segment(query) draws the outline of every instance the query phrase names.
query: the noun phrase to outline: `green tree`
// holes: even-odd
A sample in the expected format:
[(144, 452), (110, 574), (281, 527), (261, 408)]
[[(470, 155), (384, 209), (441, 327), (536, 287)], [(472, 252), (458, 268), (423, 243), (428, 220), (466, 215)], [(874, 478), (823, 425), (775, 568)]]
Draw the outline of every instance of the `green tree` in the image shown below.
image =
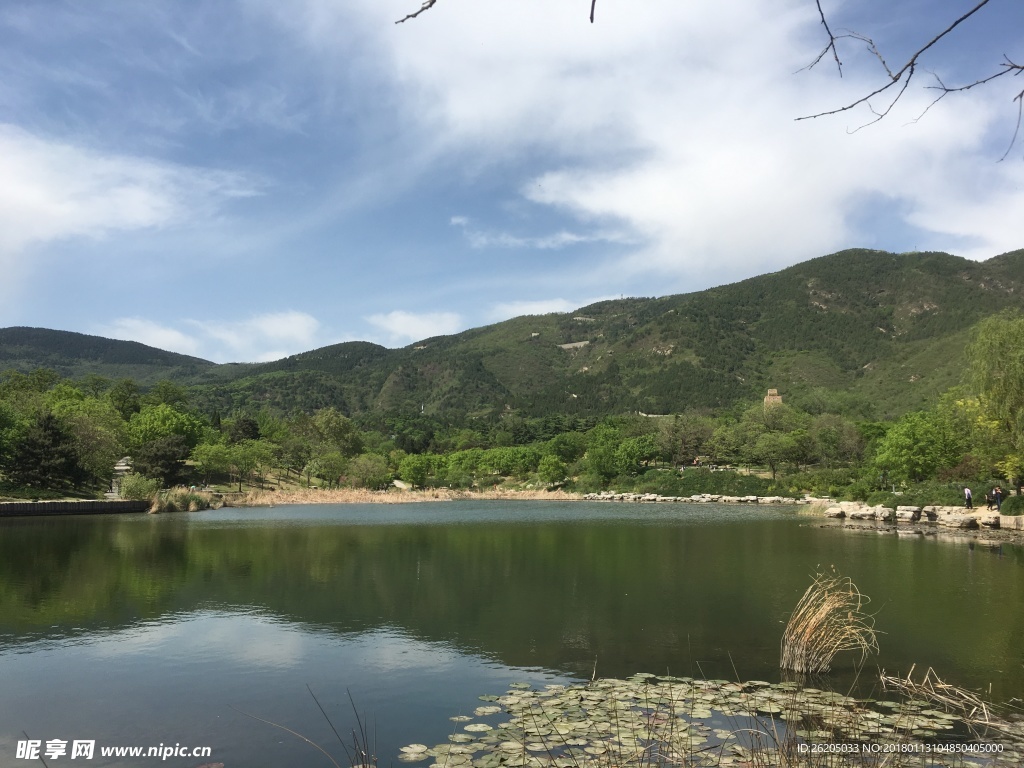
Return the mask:
[(425, 485), (431, 473), (432, 465), (431, 458), (424, 454), (408, 455), (402, 459), (398, 469), (398, 475), (402, 480), (411, 484), (417, 487), (421, 487)]
[(201, 443), (194, 448), (191, 453), (191, 459), (197, 470), (202, 476), (204, 484), (209, 484), (211, 477), (227, 473), (232, 465), (232, 459), (229, 447), (220, 443)]
[(354, 456), (360, 453), (362, 449), (362, 443), (357, 429), (353, 422), (334, 408), (325, 408), (316, 412), (313, 419), (320, 441), (331, 449), (339, 452), (346, 456)]
[(341, 479), (347, 470), (350, 459), (338, 451), (330, 451), (330, 452), (316, 456), (308, 464), (305, 469), (308, 485), (310, 477), (317, 477), (326, 483), (328, 488), (336, 487), (341, 484)]
[(392, 477), (385, 458), (377, 454), (362, 454), (350, 460), (346, 473), (347, 478), (350, 485), (372, 489), (379, 489), (384, 488), (391, 484)]
[(537, 470), (538, 475), (543, 482), (550, 484), (554, 484), (565, 480), (567, 475), (567, 466), (557, 455), (551, 454), (547, 454), (542, 457), (539, 463)]
[(609, 425), (598, 425), (587, 434), (588, 446), (584, 461), (586, 471), (607, 481), (614, 477), (618, 474), (618, 466), (616, 458), (616, 451), (621, 440), (620, 431)]
[(1024, 451), (1024, 342), (1024, 317), (1016, 312), (1005, 312), (985, 319), (976, 326), (967, 351), (972, 385), (983, 406), (1010, 436), (1018, 450)]
[(936, 410), (909, 413), (900, 418), (879, 442), (873, 464), (876, 468), (894, 480), (917, 482), (933, 477), (940, 469), (952, 467), (958, 464), (964, 455), (967, 446), (966, 437)]
[(79, 463), (74, 438), (52, 413), (40, 412), (22, 435), (13, 450), (6, 471), (9, 479), (16, 486), (45, 489), (61, 489), (69, 487), (80, 487), (88, 477), (88, 473)]
[(185, 462), (191, 452), (186, 439), (180, 434), (169, 434), (145, 442), (135, 447), (132, 456), (134, 470), (148, 477), (161, 480), (165, 486), (170, 487), (183, 481), (186, 469)]
[(237, 490), (242, 491), (242, 485), (245, 480), (250, 480), (254, 474), (262, 486), (266, 471), (273, 462), (274, 454), (274, 446), (266, 441), (260, 440), (244, 440), (229, 447), (228, 454), (232, 467), (237, 474), (239, 486)]
[(157, 382), (140, 398), (143, 405), (154, 406), (163, 404), (182, 411), (188, 407), (188, 393), (184, 387), (165, 379)]
[(68, 389), (57, 386), (47, 396), (51, 401), (51, 410), (74, 440), (79, 463), (97, 485), (108, 485), (112, 478), (114, 465), (127, 451), (127, 427), (119, 413), (108, 400), (85, 396), (76, 389)]
[(141, 410), (141, 400), (138, 387), (132, 379), (124, 378), (114, 383), (107, 393), (108, 398), (112, 405), (120, 414), (125, 421), (129, 420), (133, 415)]
[(203, 434), (204, 426), (201, 420), (194, 416), (177, 410), (168, 404), (161, 403), (156, 405), (148, 405), (132, 416), (128, 424), (128, 437), (133, 448), (153, 440), (177, 435), (183, 438), (189, 450), (198, 444)]

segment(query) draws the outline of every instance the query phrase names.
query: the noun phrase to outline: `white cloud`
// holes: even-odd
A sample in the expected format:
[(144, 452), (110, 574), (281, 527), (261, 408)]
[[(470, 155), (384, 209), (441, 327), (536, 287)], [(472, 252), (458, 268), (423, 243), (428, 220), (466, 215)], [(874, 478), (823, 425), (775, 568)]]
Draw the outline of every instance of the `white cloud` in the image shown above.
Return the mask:
[(110, 338), (129, 341), (134, 341), (164, 350), (195, 356), (199, 356), (201, 345), (199, 339), (167, 326), (140, 317), (118, 318), (108, 324), (96, 328), (95, 332), (99, 335)]
[[(944, 100), (914, 124), (933, 97), (922, 77), (887, 119), (853, 134), (847, 133), (873, 118), (869, 110), (799, 122), (795, 118), (836, 107), (878, 87), (876, 62), (846, 69), (842, 79), (826, 67), (798, 73), (821, 49), (821, 27), (814, 6), (804, 0), (744, 0), (726, 5), (655, 0), (642, 6), (604, 3), (593, 26), (577, 5), (525, 0), (512, 4), (450, 0), (398, 28), (389, 25), (410, 3), (398, 1), (360, 8), (359, 28), (369, 31), (421, 143), (480, 167), (545, 156), (547, 168), (522, 184), (522, 198), (575, 216), (584, 232), (616, 232), (615, 242), (643, 243), (603, 269), (605, 281), (634, 275), (740, 277), (864, 242), (912, 236), (951, 251), (968, 242), (971, 256), (991, 255), (1021, 245), (1019, 234), (1011, 231), (1021, 215), (1020, 168), (994, 162), (1000, 153), (984, 143), (993, 125), (1009, 118), (1000, 93), (983, 89)], [(452, 219), (474, 246), (553, 248), (611, 238), (565, 230), (541, 237), (477, 231), (461, 215)], [(857, 218), (864, 203), (892, 202), (892, 231), (880, 232)], [(307, 0), (308, 17), (322, 24), (338, 6), (321, 0)], [(323, 46), (324, 25), (307, 34)]]
[(136, 341), (162, 349), (201, 357), (218, 362), (261, 362), (277, 360), (292, 354), (308, 351), (317, 346), (321, 326), (318, 320), (307, 313), (296, 311), (284, 311), (253, 316), (239, 321), (204, 320), (188, 319), (181, 321), (181, 325), (188, 328), (188, 332), (141, 318), (121, 318), (95, 329), (95, 333), (112, 338)]
[(366, 319), (370, 324), (386, 333), (388, 337), (387, 341), (392, 344), (415, 341), (437, 336), (456, 333), (465, 328), (464, 321), (459, 314), (452, 312), (417, 313), (397, 310), (387, 313), (370, 314)]
[(499, 303), (490, 308), (488, 312), (488, 319), (493, 322), (497, 322), (515, 317), (531, 315), (541, 315), (553, 313), (563, 313), (572, 311), (581, 305), (562, 298), (540, 300), (525, 300)]
[(38, 137), (12, 125), (0, 125), (0, 258), (8, 258), (30, 244), (75, 237), (98, 238), (112, 232), (156, 228), (184, 220), (186, 216), (209, 216), (223, 199), (254, 194), (252, 183), (238, 174), (175, 166), (141, 158), (108, 153)]

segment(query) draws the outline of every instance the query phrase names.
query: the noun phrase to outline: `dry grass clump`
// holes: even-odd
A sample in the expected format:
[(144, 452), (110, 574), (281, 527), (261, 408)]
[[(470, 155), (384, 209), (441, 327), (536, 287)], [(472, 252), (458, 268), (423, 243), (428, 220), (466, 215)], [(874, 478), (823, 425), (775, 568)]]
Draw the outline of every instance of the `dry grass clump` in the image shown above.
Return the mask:
[(184, 511), (191, 512), (212, 508), (216, 509), (223, 505), (220, 499), (212, 494), (205, 492), (192, 491), (185, 489), (173, 489), (157, 493), (153, 498), (148, 513), (153, 514)]
[(862, 607), (870, 600), (860, 592), (848, 577), (842, 577), (833, 568), (830, 573), (818, 573), (798, 604), (785, 629), (781, 643), (781, 668), (805, 674), (819, 674), (829, 671), (831, 663), (837, 653), (848, 650), (860, 650), (862, 663), (869, 652), (879, 651), (873, 616), (865, 613)]
[(896, 691), (908, 699), (924, 699), (940, 705), (948, 712), (957, 716), (977, 735), (979, 730), (992, 730), (1009, 733), (1016, 731), (1008, 722), (993, 711), (991, 704), (987, 703), (976, 693), (942, 681), (932, 668), (928, 668), (920, 681), (913, 680), (912, 676), (916, 665), (913, 665), (905, 678), (889, 676), (882, 672), (880, 678), (883, 689)]

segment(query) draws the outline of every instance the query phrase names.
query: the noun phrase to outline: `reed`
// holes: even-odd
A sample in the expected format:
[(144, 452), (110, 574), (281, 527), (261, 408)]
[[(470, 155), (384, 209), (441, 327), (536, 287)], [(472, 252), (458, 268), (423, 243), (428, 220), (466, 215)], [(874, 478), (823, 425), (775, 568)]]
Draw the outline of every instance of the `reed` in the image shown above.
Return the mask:
[(798, 604), (785, 629), (781, 643), (781, 668), (805, 674), (820, 674), (828, 671), (836, 654), (849, 650), (860, 650), (862, 664), (870, 652), (878, 652), (877, 636), (872, 615), (865, 613), (864, 608), (869, 599), (861, 593), (848, 577), (843, 577), (833, 568), (829, 573), (818, 573)]

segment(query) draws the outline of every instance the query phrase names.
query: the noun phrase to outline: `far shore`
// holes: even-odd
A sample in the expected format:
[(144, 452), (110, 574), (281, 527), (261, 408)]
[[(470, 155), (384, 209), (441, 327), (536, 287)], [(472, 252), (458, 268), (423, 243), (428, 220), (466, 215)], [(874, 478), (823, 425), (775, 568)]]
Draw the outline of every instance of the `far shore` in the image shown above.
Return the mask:
[(375, 491), (351, 488), (326, 489), (277, 490), (253, 490), (243, 494), (224, 494), (224, 505), (236, 507), (306, 504), (375, 503), (388, 504), (467, 500), (532, 500), (555, 501), (579, 501), (583, 499), (582, 495), (561, 490), (517, 490), (497, 488), (477, 491), (444, 488), (409, 490), (390, 489), (386, 491)]

